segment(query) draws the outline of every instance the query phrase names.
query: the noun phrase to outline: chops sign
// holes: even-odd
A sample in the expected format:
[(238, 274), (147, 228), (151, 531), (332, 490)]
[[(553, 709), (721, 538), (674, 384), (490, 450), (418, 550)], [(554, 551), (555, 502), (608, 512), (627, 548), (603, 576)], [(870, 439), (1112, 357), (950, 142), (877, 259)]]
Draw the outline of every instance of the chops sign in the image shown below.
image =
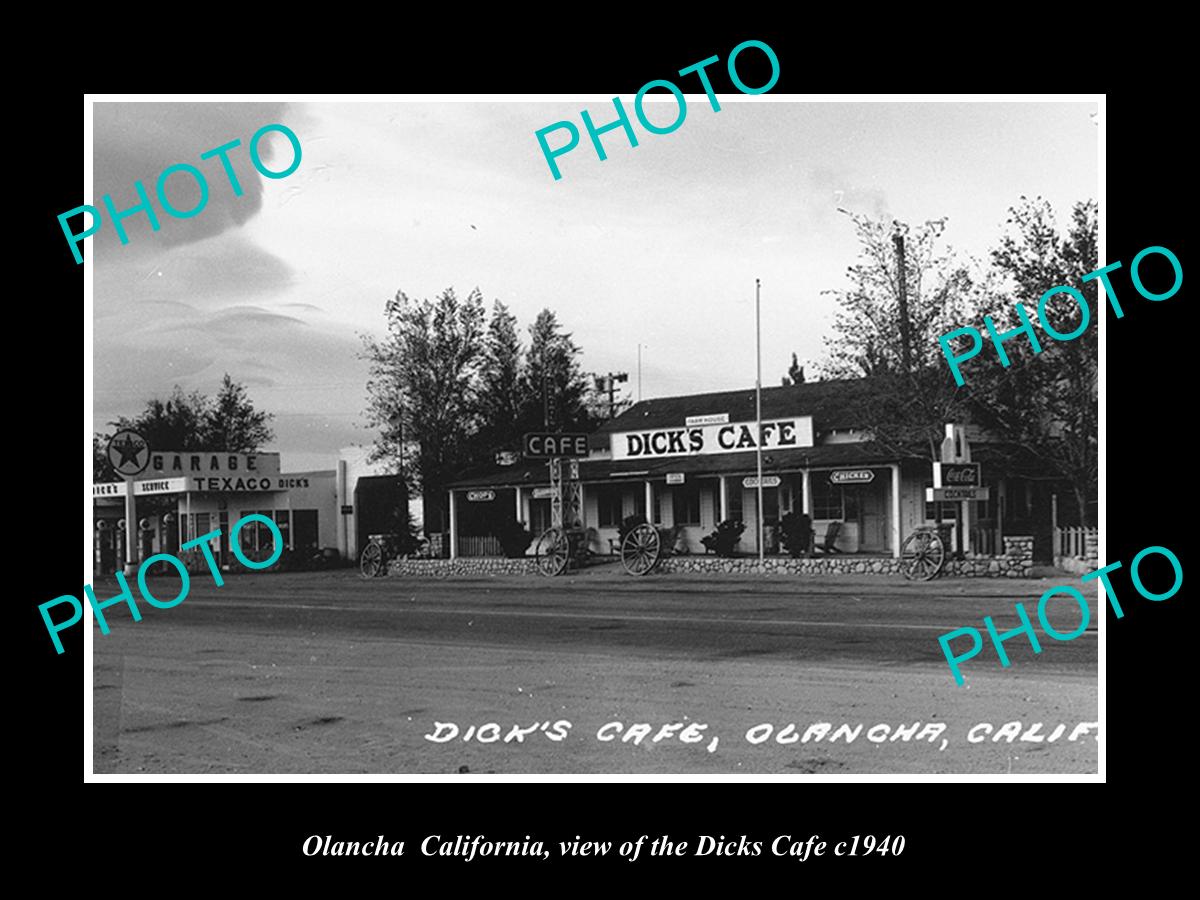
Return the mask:
[[(203, 211), (209, 200), (209, 186), (204, 174), (198, 167), (185, 163), (176, 163), (163, 170), (157, 178), (155, 189), (159, 204), (168, 215), (181, 219), (191, 218)], [(280, 180), (296, 171), (301, 161), (301, 146), (298, 138), (292, 130), (281, 124), (268, 124), (258, 129), (250, 140), (249, 153), (253, 166), (263, 177)], [(103, 225), (103, 218), (98, 207), (85, 204), (57, 216), (60, 225), (78, 265), (84, 260), (77, 245), (84, 239), (97, 233)], [(128, 244), (129, 239), (122, 224), (123, 220), (140, 213), (145, 213), (153, 231), (160, 230), (160, 224), (144, 184), (138, 179), (134, 184), (134, 190), (140, 202), (122, 211), (117, 210), (110, 194), (104, 194), (102, 201), (122, 246)], [(281, 171), (272, 171), (266, 168), (260, 155), (259, 144), (264, 135), (273, 131), (283, 134), (291, 144), (294, 158), (289, 166)], [(185, 173), (195, 179), (199, 190), (198, 204), (190, 210), (179, 210), (170, 203), (166, 195), (166, 183), (172, 174)], [(229, 152), (241, 145), (241, 139), (234, 140), (200, 154), (199, 158), (204, 161), (218, 156), (235, 197), (242, 197), (244, 191), (228, 157)], [(66, 220), (80, 213), (91, 214), (93, 225), (78, 234), (72, 232)]]
[[(682, 125), (687, 115), (687, 104), (684, 95), (672, 81), (657, 79), (645, 83), (637, 93), (633, 104), (636, 117), (644, 129), (652, 134), (661, 135), (672, 133)], [(780, 73), (779, 60), (775, 53), (766, 43), (749, 39), (736, 46), (731, 52), (727, 61), (728, 74), (735, 87), (743, 94), (755, 95), (767, 92), (777, 83)], [(564, 120), (552, 124), (534, 133), (555, 181), (563, 178), (555, 159), (578, 147), (580, 139), (579, 130), (573, 122)], [(614, 97), (612, 101), (616, 109), (616, 120), (597, 128), (589, 112), (583, 109), (580, 115), (600, 161), (608, 158), (599, 136), (616, 129), (623, 129), (632, 148), (638, 146), (638, 138), (619, 97)], [(739, 54), (749, 48), (756, 48), (766, 55), (771, 67), (771, 76), (764, 86), (754, 88), (747, 86), (738, 75), (736, 61)], [(661, 126), (650, 123), (643, 106), (646, 93), (653, 88), (666, 89), (673, 95), (678, 106), (677, 116), (670, 125)], [(707, 95), (712, 111), (719, 112), (721, 108), (705, 70), (709, 65), (719, 62), (719, 57), (715, 55), (678, 71), (679, 76), (696, 73)], [(552, 151), (545, 136), (556, 130), (566, 130), (569, 136), (566, 143)]]

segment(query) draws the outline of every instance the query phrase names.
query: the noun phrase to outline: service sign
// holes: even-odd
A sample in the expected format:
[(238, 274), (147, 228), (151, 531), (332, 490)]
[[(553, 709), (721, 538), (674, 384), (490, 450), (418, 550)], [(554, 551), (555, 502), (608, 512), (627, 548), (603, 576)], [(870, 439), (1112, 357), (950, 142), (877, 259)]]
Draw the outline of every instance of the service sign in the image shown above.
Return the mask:
[(981, 468), (979, 463), (957, 463), (933, 462), (934, 487), (981, 487)]
[(874, 480), (875, 474), (871, 469), (846, 469), (832, 471), (829, 476), (829, 482), (834, 485), (842, 485), (865, 484), (871, 483)]
[(926, 498), (927, 502), (941, 501), (945, 502), (952, 501), (986, 501), (990, 499), (990, 492), (988, 487), (935, 487), (926, 489)]
[[(741, 452), (756, 449), (755, 422), (746, 422), (616, 433), (611, 436), (612, 458), (616, 460), (655, 458), (659, 457), (708, 455)], [(811, 415), (792, 418), (764, 421), (762, 425), (762, 449), (767, 450), (809, 447), (814, 446)]]
[(586, 433), (533, 433), (524, 435), (523, 444), (524, 455), (529, 458), (580, 457), (588, 457), (588, 442)]
[[(187, 480), (183, 478), (172, 478), (170, 479), (147, 480), (134, 482), (134, 495), (139, 496), (184, 493), (187, 489)], [(93, 485), (93, 498), (110, 497), (126, 497), (126, 483), (99, 483)]]
[(494, 490), (473, 490), (467, 492), (466, 496), (469, 502), (489, 502), (495, 500), (496, 495)]

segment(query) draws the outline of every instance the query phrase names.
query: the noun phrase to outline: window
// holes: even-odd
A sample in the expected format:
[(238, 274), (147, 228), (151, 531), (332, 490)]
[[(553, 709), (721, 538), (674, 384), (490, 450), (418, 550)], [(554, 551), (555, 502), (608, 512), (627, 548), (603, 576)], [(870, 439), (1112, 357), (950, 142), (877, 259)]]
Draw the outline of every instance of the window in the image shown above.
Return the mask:
[(622, 511), (623, 489), (621, 485), (604, 485), (597, 488), (597, 498), (599, 522), (599, 527), (616, 527), (620, 525), (623, 519)]
[(811, 479), (812, 501), (812, 518), (848, 521), (855, 521), (859, 518), (860, 485), (831, 485), (827, 473), (814, 473)]
[[(926, 520), (933, 520), (937, 519), (937, 511), (934, 506), (941, 506), (941, 514), (940, 521), (954, 521), (957, 517), (957, 513), (958, 503), (952, 502), (940, 502), (940, 503), (925, 501), (925, 516)], [(933, 485), (932, 481), (927, 481), (923, 484), (925, 489), (931, 489)]]
[(698, 485), (675, 486), (672, 492), (674, 525), (700, 525), (700, 494)]
[(812, 519), (832, 519), (839, 520), (843, 518), (842, 489), (829, 483), (827, 473), (814, 473), (811, 479), (812, 493)]
[(740, 479), (732, 479), (727, 488), (727, 501), (729, 518), (736, 521), (743, 521), (744, 517), (744, 509), (743, 505), (744, 495), (744, 490)]

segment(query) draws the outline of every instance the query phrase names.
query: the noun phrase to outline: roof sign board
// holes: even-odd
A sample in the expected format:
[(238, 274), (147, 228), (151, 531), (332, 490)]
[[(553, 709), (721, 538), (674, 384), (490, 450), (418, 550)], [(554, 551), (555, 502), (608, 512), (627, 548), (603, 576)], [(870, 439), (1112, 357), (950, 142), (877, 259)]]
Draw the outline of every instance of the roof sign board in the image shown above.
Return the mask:
[[(725, 454), (754, 450), (757, 446), (755, 439), (756, 425), (753, 421), (680, 428), (666, 428), (644, 431), (614, 433), (611, 438), (612, 456), (613, 460), (642, 459), (659, 457)], [(810, 447), (814, 445), (812, 416), (800, 416), (763, 422), (761, 446), (764, 450)]]
[(685, 422), (686, 427), (690, 428), (716, 424), (720, 425), (729, 423), (729, 413), (722, 413), (720, 414), (715, 414), (691, 416), (686, 417)]

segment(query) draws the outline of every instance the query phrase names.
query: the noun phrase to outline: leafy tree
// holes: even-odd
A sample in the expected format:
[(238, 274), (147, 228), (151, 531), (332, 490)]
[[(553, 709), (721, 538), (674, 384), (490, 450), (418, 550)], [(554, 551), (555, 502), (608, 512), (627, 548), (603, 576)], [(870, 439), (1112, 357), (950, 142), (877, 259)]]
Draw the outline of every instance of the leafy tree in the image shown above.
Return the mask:
[(226, 373), (216, 398), (209, 406), (203, 420), (203, 439), (205, 447), (233, 452), (254, 452), (273, 439), (273, 430), (266, 424), (274, 415), (256, 410), (247, 395), (245, 386), (236, 382)]
[[(822, 371), (827, 378), (872, 378), (872, 389), (862, 394), (864, 420), (872, 423), (873, 438), (897, 454), (921, 454), (937, 460), (946, 422), (962, 420), (970, 392), (958, 389), (946, 367), (936, 337), (961, 326), (976, 303), (985, 279), (976, 277), (941, 244), (946, 219), (929, 220), (914, 230), (900, 223), (873, 219), (862, 215), (851, 215), (861, 247), (858, 261), (848, 269), (849, 288), (829, 291), (839, 302), (833, 337), (826, 338), (827, 358)], [(909, 366), (904, 365), (900, 309), (901, 278), (906, 289), (909, 338)], [(901, 274), (895, 237), (898, 233), (904, 239), (904, 270)]]
[(787, 374), (782, 379), (782, 386), (796, 385), (804, 383), (805, 379), (804, 367), (799, 365), (797, 355), (794, 351)]
[[(233, 452), (254, 452), (273, 439), (274, 434), (266, 423), (274, 416), (255, 409), (242, 384), (234, 381), (227, 372), (215, 401), (198, 391), (185, 392), (176, 384), (167, 399), (152, 398), (141, 413), (134, 417), (121, 416), (109, 423), (113, 433), (128, 427), (141, 433), (153, 449), (175, 451), (210, 450)], [(105, 461), (100, 465), (109, 435), (96, 435), (93, 442), (95, 471), (99, 465), (104, 473), (112, 474)]]
[[(405, 464), (403, 473), (411, 488), (421, 491), (425, 502), (424, 523), (429, 532), (444, 530), (445, 486), (472, 458), (471, 436), (478, 430), (477, 389), (479, 371), (484, 359), (483, 342), (485, 316), (481, 293), (475, 289), (461, 302), (450, 287), (434, 299), (415, 300), (399, 291), (386, 305), (387, 333), (382, 340), (364, 336), (365, 357), (370, 363), (367, 410), (371, 423), (380, 427), (374, 457), (390, 461), (399, 471), (401, 460), (415, 460), (415, 464)], [(404, 450), (408, 443), (416, 452)]]
[(524, 402), (522, 394), (522, 346), (517, 330), (517, 319), (501, 301), (495, 301), (484, 344), (484, 358), (478, 393), (478, 412), (481, 422), (478, 446), (481, 454), (488, 454), (499, 449), (515, 449), (520, 441), (519, 418)]
[[(988, 310), (1000, 331), (1016, 324), (1013, 303), (1021, 302), (1036, 323), (1036, 303), (1049, 288), (1067, 285), (1083, 293), (1093, 319), (1079, 337), (1069, 341), (1054, 340), (1044, 333), (1038, 335), (1042, 351), (1036, 354), (1022, 335), (1004, 343), (1011, 366), (976, 366), (967, 381), (979, 402), (978, 409), (983, 424), (1022, 446), (1047, 468), (1070, 480), (1082, 522), (1094, 525), (1098, 469), (1098, 318), (1105, 311), (1094, 280), (1084, 284), (1082, 277), (1098, 268), (1097, 204), (1091, 200), (1074, 204), (1065, 234), (1059, 227), (1053, 209), (1045, 199), (1024, 197), (1009, 211), (1006, 234), (990, 256), (1003, 289), (988, 293)], [(1071, 333), (1081, 325), (1081, 308), (1069, 295), (1061, 295), (1047, 303), (1046, 317), (1057, 333)]]
[(110, 423), (114, 431), (129, 427), (142, 434), (153, 449), (185, 451), (208, 449), (226, 449), (222, 447), (211, 447), (207, 442), (209, 419), (212, 408), (211, 400), (197, 390), (185, 394), (179, 385), (175, 385), (169, 397), (165, 401), (155, 397), (148, 401), (142, 413), (132, 418), (122, 416)]
[(523, 401), (520, 419), (523, 431), (541, 431), (544, 425), (557, 430), (588, 430), (593, 423), (586, 404), (588, 384), (579, 364), (580, 349), (571, 339), (571, 334), (562, 332), (556, 316), (550, 309), (543, 309), (530, 327), (531, 341), (527, 352), (522, 382)]

